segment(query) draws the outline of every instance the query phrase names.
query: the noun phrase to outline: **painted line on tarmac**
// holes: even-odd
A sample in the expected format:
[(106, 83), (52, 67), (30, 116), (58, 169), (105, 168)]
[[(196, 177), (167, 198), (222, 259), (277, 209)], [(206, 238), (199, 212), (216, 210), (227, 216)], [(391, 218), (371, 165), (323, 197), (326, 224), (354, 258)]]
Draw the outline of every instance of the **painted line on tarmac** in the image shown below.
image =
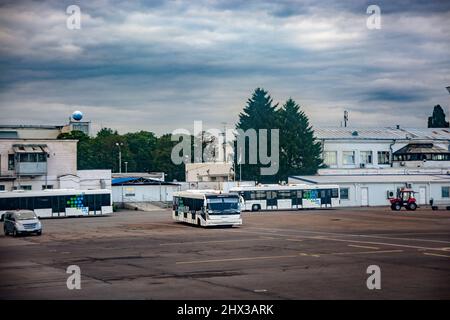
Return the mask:
[(369, 249), (378, 250), (381, 248), (377, 247), (366, 246), (356, 245), (351, 245), (351, 244), (347, 246), (352, 247), (360, 248)]
[(381, 245), (399, 247), (415, 249), (424, 250), (441, 251), (445, 251), (444, 248), (434, 248), (418, 246), (406, 245), (402, 244), (398, 244), (379, 242), (365, 241), (351, 240), (341, 239), (329, 238), (321, 236), (316, 236), (318, 237), (314, 237), (314, 239), (321, 240), (326, 240), (339, 242), (343, 242), (360, 243), (366, 244)]
[(239, 239), (223, 240), (217, 240), (201, 241), (183, 242), (167, 243), (163, 243), (159, 244), (160, 246), (185, 245), (205, 244), (212, 243), (224, 243), (233, 242), (254, 241), (260, 241), (275, 240), (275, 238), (269, 237), (262, 237), (258, 238)]
[[(296, 234), (301, 233), (305, 233), (320, 234), (337, 236), (350, 237), (360, 237), (369, 238), (382, 239), (391, 240), (412, 241), (424, 242), (441, 243), (450, 243), (450, 241), (439, 240), (425, 239), (409, 238), (387, 237), (375, 235), (354, 234), (340, 233), (329, 232), (315, 231), (301, 230), (285, 229), (263, 228), (252, 228), (259, 230), (279, 230), (277, 232), (282, 231), (296, 233)], [(288, 234), (284, 236), (289, 236)]]
[(195, 264), (205, 263), (226, 262), (242, 261), (259, 260), (271, 259), (290, 258), (294, 258), (300, 256), (298, 255), (283, 255), (281, 256), (269, 256), (251, 257), (233, 258), (221, 259), (201, 260), (186, 261), (176, 262), (176, 264)]
[(431, 253), (426, 253), (425, 251), (424, 255), (435, 256), (439, 257), (443, 257), (450, 258), (450, 256), (446, 255)]
[(330, 253), (330, 255), (349, 255), (366, 254), (372, 254), (389, 253), (396, 253), (405, 252), (402, 250), (383, 250), (379, 251), (372, 251), (354, 252), (348, 252), (334, 253)]

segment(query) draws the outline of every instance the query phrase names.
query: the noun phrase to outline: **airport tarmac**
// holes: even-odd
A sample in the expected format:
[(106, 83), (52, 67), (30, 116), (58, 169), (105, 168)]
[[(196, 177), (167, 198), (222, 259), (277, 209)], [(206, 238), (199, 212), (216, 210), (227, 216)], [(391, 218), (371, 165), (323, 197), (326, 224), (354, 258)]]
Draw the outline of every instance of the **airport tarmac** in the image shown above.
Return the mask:
[[(387, 208), (341, 208), (332, 210), (319, 210), (243, 213), (243, 225), (239, 227), (206, 229), (174, 222), (168, 209), (149, 212), (133, 211), (120, 211), (106, 217), (52, 219), (42, 220), (45, 233), (41, 236), (10, 237), (0, 236), (0, 299), (286, 299), (450, 299), (450, 212), (419, 209), (414, 212), (405, 211), (394, 212)], [(72, 265), (79, 266), (81, 273), (81, 289), (68, 290), (66, 282), (69, 276), (66, 269)], [(367, 289), (367, 268), (374, 265), (380, 268), (381, 289)]]

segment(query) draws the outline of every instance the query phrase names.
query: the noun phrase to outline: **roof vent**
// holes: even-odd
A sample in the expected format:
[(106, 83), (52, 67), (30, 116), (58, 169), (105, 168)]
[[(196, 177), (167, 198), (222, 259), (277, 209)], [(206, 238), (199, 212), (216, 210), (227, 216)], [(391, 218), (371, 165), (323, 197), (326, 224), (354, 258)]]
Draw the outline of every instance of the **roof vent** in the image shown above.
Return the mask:
[(352, 134), (352, 136), (358, 136), (358, 132), (357, 131), (353, 131)]

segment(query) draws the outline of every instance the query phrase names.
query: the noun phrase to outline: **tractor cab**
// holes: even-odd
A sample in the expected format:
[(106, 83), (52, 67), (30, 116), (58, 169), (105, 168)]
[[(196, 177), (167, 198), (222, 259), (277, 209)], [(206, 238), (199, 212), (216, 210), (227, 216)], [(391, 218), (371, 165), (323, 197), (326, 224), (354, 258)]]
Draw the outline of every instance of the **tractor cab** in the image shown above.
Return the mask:
[(404, 207), (408, 210), (412, 210), (412, 211), (416, 210), (417, 206), (416, 199), (415, 200), (414, 195), (416, 192), (411, 189), (407, 188), (403, 188), (399, 189), (395, 198), (391, 198), (390, 201), (391, 205), (391, 209), (397, 211), (401, 210), (402, 207)]

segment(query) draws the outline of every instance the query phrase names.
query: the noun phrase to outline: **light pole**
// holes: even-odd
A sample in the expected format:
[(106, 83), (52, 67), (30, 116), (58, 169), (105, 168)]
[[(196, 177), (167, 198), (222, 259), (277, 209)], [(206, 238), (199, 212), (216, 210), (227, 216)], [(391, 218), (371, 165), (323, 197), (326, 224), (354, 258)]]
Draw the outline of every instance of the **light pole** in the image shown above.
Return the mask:
[(124, 162), (125, 166), (125, 172), (126, 174), (128, 170), (127, 169), (128, 162), (126, 161)]
[(121, 164), (121, 146), (123, 146), (123, 144), (121, 141), (120, 143), (116, 143), (117, 148), (118, 146), (119, 152), (119, 174), (123, 173), (122, 172), (121, 167), (122, 169)]

